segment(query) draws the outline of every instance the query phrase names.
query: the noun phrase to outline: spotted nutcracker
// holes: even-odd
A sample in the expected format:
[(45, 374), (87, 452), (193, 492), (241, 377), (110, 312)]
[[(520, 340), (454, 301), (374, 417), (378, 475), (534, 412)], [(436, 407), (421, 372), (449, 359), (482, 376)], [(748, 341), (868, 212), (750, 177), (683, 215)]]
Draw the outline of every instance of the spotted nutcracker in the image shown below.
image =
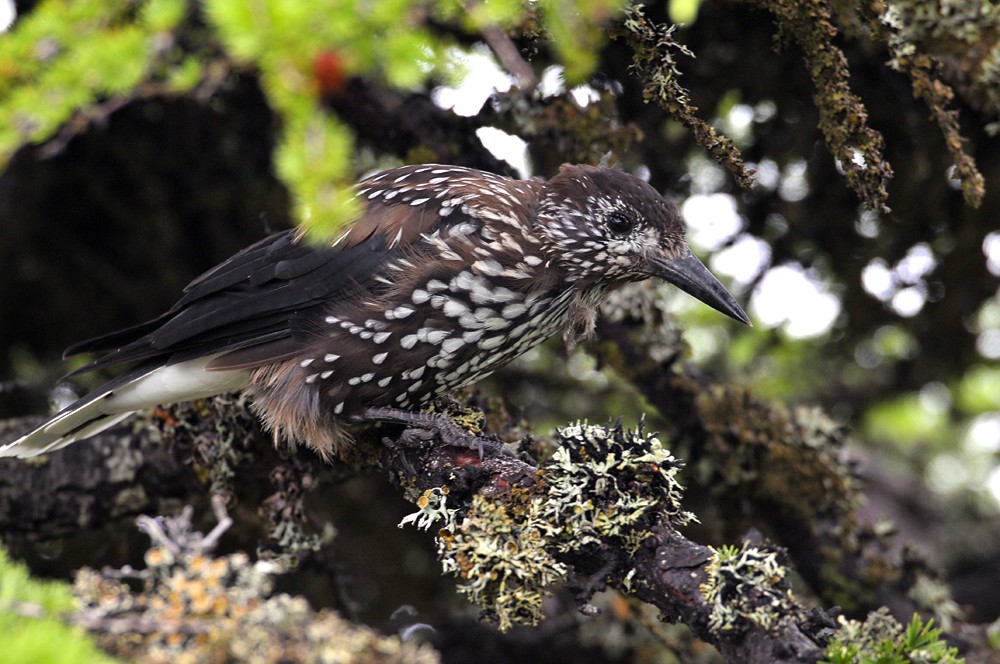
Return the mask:
[(31, 456), (55, 450), (99, 432), (141, 409), (245, 388), (276, 439), (306, 443), (327, 457), (348, 444), (352, 424), (418, 408), (489, 374), (562, 329), (570, 342), (593, 333), (597, 307), (615, 286), (652, 277), (662, 278), (730, 317), (749, 324), (743, 309), (688, 248), (677, 209), (646, 182), (620, 171), (579, 165), (565, 166), (550, 180), (515, 180), (456, 166), (418, 165), (391, 169), (359, 182), (356, 191), (364, 212), (328, 247), (309, 244), (294, 230), (267, 236), (191, 282), (174, 308), (152, 321), (74, 345), (65, 354), (104, 353), (79, 371), (129, 364), (127, 372), (74, 403), (40, 427), (0, 449), (0, 456)]

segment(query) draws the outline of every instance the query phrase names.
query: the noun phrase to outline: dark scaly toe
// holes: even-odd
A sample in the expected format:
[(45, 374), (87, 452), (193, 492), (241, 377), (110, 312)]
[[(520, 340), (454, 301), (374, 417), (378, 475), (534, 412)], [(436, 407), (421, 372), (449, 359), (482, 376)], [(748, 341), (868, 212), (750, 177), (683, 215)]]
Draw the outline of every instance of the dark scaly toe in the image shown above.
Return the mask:
[[(415, 429), (434, 432), (445, 445), (456, 447), (465, 447), (478, 450), (480, 459), (483, 459), (487, 450), (499, 455), (510, 455), (510, 453), (501, 441), (472, 434), (458, 425), (447, 415), (439, 413), (416, 412), (388, 407), (374, 407), (365, 410), (364, 414), (355, 419), (359, 421), (380, 421), (406, 425)], [(412, 437), (406, 440), (414, 441)]]

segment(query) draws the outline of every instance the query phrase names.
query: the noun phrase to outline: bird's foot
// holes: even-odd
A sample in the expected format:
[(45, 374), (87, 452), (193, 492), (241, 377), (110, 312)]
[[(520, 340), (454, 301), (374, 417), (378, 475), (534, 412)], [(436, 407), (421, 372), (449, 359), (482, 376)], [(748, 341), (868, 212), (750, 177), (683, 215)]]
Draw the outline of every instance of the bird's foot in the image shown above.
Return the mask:
[(376, 407), (367, 409), (357, 419), (361, 421), (373, 421), (390, 422), (437, 434), (438, 438), (446, 445), (457, 447), (465, 447), (478, 450), (481, 460), (485, 455), (486, 450), (490, 450), (500, 454), (510, 454), (501, 442), (475, 435), (456, 423), (451, 417), (444, 413), (415, 412), (391, 407)]

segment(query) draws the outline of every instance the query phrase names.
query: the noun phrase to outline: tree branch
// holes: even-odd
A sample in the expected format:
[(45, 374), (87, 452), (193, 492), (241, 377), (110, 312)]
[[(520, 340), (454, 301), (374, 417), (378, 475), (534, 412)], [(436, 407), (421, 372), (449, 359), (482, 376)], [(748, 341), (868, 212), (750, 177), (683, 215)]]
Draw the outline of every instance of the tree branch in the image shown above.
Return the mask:
[[(406, 429), (398, 438), (385, 440), (385, 461), (394, 480), (422, 509), (407, 519), (423, 527), (442, 526), (437, 540), (445, 568), (453, 570), (463, 588), (505, 627), (505, 610), (531, 623), (532, 607), (517, 605), (520, 598), (533, 596), (536, 580), (527, 571), (543, 567), (542, 553), (526, 554), (535, 532), (547, 533), (542, 545), (562, 571), (577, 591), (577, 601), (582, 611), (593, 610), (588, 601), (595, 592), (609, 587), (637, 597), (659, 608), (665, 621), (684, 623), (700, 638), (714, 645), (732, 662), (816, 662), (835, 623), (826, 611), (808, 611), (793, 600), (779, 563), (783, 552), (745, 546), (758, 558), (725, 561), (727, 555), (687, 540), (674, 526), (687, 518), (675, 505), (659, 503), (642, 512), (628, 510), (653, 494), (644, 490), (662, 481), (657, 473), (670, 467), (669, 452), (655, 463), (649, 453), (660, 449), (658, 442), (640, 431), (577, 425), (562, 430), (559, 449), (570, 451), (539, 466), (485, 440), (482, 459), (474, 449), (477, 439), (466, 436), (456, 439), (430, 424), (424, 429)], [(599, 504), (596, 523), (623, 517), (597, 539), (598, 531), (575, 521), (581, 513)], [(501, 552), (489, 561), (476, 559), (468, 550), (489, 545)], [(575, 501), (557, 489), (571, 476), (580, 493)], [(517, 547), (504, 538), (508, 519), (514, 519)], [(454, 543), (471, 533), (482, 539), (466, 548)], [(755, 570), (771, 565), (768, 575), (748, 583)], [(623, 460), (605, 475), (600, 468), (611, 458)], [(506, 509), (501, 515), (484, 507), (483, 498)], [(540, 514), (531, 508), (535, 498), (551, 509)], [(503, 580), (503, 589), (489, 587), (496, 578)], [(587, 478), (600, 477), (592, 492)], [(648, 473), (645, 483), (636, 480)], [(461, 564), (449, 566), (454, 557)]]

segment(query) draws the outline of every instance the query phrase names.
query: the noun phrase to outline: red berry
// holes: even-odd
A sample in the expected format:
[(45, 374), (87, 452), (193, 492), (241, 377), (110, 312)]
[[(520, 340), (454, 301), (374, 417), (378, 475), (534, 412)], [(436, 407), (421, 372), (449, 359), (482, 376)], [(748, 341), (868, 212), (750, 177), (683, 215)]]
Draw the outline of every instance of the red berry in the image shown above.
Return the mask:
[(341, 57), (334, 51), (321, 51), (313, 60), (313, 72), (320, 95), (326, 96), (336, 94), (343, 90), (347, 79)]

